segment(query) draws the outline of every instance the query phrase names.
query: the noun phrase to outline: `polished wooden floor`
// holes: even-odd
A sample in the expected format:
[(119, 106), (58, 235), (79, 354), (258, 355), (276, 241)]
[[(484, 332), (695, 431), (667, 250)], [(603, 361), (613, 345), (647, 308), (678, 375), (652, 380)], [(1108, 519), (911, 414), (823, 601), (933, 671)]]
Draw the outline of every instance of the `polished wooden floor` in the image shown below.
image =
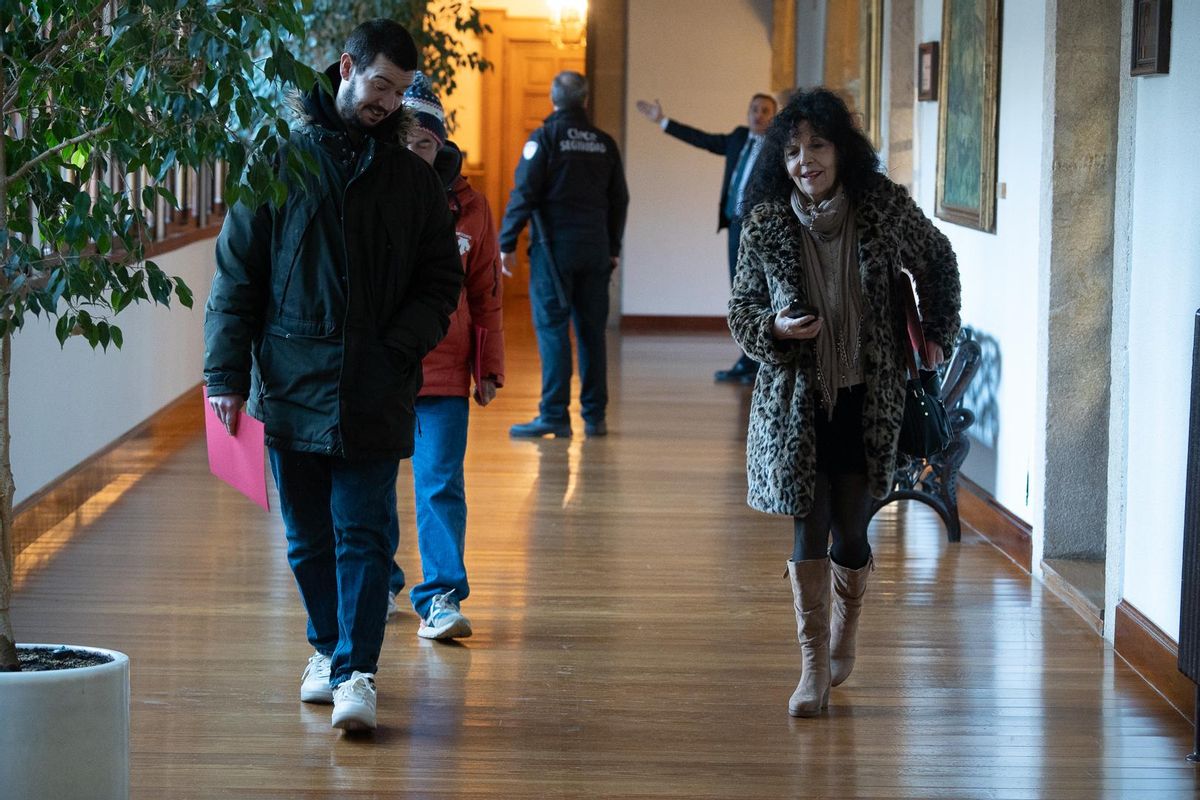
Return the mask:
[[(871, 532), (879, 567), (869, 595), (857, 669), (822, 719), (795, 720), (785, 710), (799, 672), (790, 594), (783, 572), (790, 546), (791, 522), (751, 512), (744, 504), (743, 441), (748, 389), (712, 384), (711, 371), (734, 360), (729, 340), (718, 335), (628, 336), (613, 339), (611, 436), (595, 440), (510, 441), (506, 427), (533, 415), (537, 365), (527, 324), (510, 318), (510, 383), (493, 406), (473, 414), (468, 462), (470, 599), (465, 606), (477, 634), (460, 646), (419, 641), (411, 612), (389, 625), (378, 678), (380, 729), (373, 738), (345, 738), (329, 728), (329, 709), (297, 702), (298, 677), (308, 655), (303, 614), (285, 559), (281, 524), (210, 477), (199, 437), (148, 473), (123, 474), (25, 553), (13, 612), (22, 640), (97, 644), (126, 651), (132, 658), (133, 785), (135, 798), (940, 798), (1166, 799), (1196, 797), (1200, 776), (1182, 757), (1191, 749), (1191, 728), (1063, 604), (975, 535), (950, 546), (934, 517), (918, 507), (881, 513)], [(418, 572), (408, 498), (401, 554), (403, 565)]]

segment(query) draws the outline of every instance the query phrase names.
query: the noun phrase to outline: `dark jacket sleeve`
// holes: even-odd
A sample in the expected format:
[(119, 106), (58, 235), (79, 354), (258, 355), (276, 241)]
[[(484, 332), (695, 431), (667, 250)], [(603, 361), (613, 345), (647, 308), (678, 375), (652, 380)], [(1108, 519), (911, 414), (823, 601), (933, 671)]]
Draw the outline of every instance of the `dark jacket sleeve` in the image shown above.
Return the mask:
[(611, 151), (614, 157), (614, 164), (612, 177), (610, 181), (608, 197), (609, 205), (607, 218), (608, 222), (610, 255), (615, 257), (620, 255), (624, 229), (626, 223), (629, 200), (629, 194), (621, 157), (614, 141), (610, 143)]
[(501, 253), (514, 252), (522, 229), (540, 204), (545, 194), (549, 148), (544, 128), (539, 128), (531, 136), (525, 147), (535, 144), (537, 148), (531, 157), (522, 157), (515, 171), (514, 184), (502, 222), (499, 237)]
[(706, 132), (669, 119), (665, 133), (697, 147), (719, 155), (726, 155), (729, 138), (729, 134), (715, 134)]
[(445, 200), (445, 194), (432, 170), (418, 170), (414, 180), (425, 185), (414, 187), (416, 196), (425, 198), (427, 207), (422, 230), (415, 232), (416, 247), (411, 276), (404, 298), (383, 334), (384, 343), (418, 362), (444, 338), (449, 326), (450, 316), (457, 306), (464, 278), (463, 265), (458, 250), (454, 219)]
[(897, 221), (904, 265), (914, 277), (919, 298), (919, 309), (926, 338), (940, 344), (948, 357), (950, 348), (954, 346), (960, 326), (961, 288), (956, 256), (948, 239), (924, 214), (903, 187), (892, 184), (890, 188), (896, 196), (895, 207), (900, 208), (900, 217)]
[(227, 212), (216, 246), (216, 270), (206, 307), (204, 330), (205, 340), (204, 373), (209, 395), (235, 394), (247, 397), (250, 391), (251, 353), (252, 344), (260, 329), (269, 283), (272, 218), (270, 209), (265, 205), (255, 211), (238, 202)]

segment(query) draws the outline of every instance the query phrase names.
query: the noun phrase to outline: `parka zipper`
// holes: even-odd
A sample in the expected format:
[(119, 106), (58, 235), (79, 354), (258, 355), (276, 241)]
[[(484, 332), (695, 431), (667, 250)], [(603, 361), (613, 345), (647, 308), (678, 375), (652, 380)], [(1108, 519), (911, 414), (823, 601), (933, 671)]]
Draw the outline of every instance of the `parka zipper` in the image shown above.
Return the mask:
[[(338, 389), (338, 433), (341, 452), (344, 458), (346, 452), (346, 442), (343, 427), (343, 403), (342, 394), (344, 387), (344, 373), (347, 344), (346, 336), (350, 309), (350, 269), (348, 252), (346, 245), (345, 217), (348, 197), (351, 187), (373, 162), (374, 154), (374, 142), (368, 135), (365, 149), (355, 157), (354, 170), (343, 191), (341, 206), (339, 210), (339, 223), (342, 235), (343, 267), (346, 273), (342, 276), (343, 288), (345, 296), (341, 335), (341, 363), (339, 368)], [(363, 157), (367, 156), (367, 163), (362, 165)]]

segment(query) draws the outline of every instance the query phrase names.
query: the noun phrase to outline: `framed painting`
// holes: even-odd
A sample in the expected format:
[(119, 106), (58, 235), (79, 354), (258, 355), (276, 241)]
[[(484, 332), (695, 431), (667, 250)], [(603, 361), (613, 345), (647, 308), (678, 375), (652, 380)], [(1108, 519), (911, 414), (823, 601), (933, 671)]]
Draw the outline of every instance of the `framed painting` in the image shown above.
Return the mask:
[(918, 46), (917, 94), (919, 101), (936, 101), (938, 97), (939, 51), (939, 42), (926, 42)]
[(995, 232), (997, 126), (999, 91), (1001, 0), (944, 0), (940, 52), (938, 147), (935, 214), (941, 219), (987, 232)]
[(1131, 61), (1131, 76), (1168, 74), (1171, 36), (1171, 0), (1133, 0), (1133, 49)]

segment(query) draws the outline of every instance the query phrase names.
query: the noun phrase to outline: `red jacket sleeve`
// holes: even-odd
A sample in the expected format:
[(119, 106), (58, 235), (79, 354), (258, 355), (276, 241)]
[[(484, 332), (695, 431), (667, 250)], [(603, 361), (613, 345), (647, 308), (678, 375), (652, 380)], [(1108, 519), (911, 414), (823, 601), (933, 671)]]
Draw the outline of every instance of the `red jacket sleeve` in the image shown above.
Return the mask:
[(472, 190), (472, 207), (469, 213), (482, 221), (475, 244), (468, 253), (465, 288), (472, 325), (487, 330), (483, 352), (479, 356), (482, 360), (482, 375), (493, 376), (498, 387), (504, 384), (503, 287), (501, 279), (498, 238), (490, 207), (485, 196)]

